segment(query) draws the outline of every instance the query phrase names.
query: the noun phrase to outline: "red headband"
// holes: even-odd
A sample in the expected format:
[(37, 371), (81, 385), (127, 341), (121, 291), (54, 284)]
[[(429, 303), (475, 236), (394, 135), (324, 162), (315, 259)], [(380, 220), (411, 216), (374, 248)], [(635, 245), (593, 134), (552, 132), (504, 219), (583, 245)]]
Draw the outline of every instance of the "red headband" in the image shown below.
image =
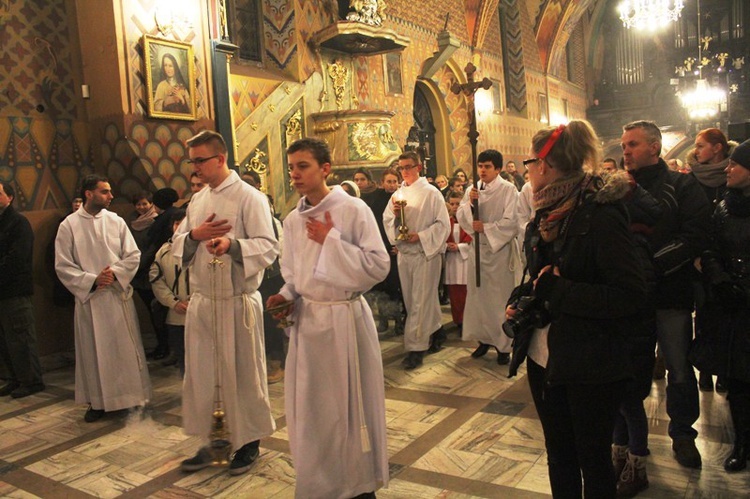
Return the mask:
[(564, 124), (560, 124), (553, 132), (548, 139), (543, 147), (537, 155), (538, 159), (545, 159), (559, 138), (566, 127)]

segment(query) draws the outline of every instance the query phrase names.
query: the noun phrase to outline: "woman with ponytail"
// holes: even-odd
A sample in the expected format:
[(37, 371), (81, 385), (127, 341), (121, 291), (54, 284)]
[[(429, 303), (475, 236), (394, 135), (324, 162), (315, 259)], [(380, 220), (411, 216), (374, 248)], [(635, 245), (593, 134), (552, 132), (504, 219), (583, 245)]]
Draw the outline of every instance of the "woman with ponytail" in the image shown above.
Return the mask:
[[(616, 415), (630, 375), (627, 340), (629, 329), (640, 312), (646, 289), (643, 270), (637, 258), (625, 208), (619, 195), (603, 187), (602, 179), (591, 174), (599, 164), (599, 140), (587, 121), (575, 120), (568, 124), (539, 131), (532, 140), (531, 158), (523, 161), (529, 172), (536, 215), (527, 227), (524, 247), (528, 262), (529, 282), (516, 289), (506, 312), (508, 321), (532, 330), (528, 352), (527, 373), (534, 402), (544, 431), (552, 493), (554, 497), (614, 498), (616, 494), (616, 483), (611, 457), (611, 444)], [(524, 352), (514, 351), (513, 365), (522, 362)]]

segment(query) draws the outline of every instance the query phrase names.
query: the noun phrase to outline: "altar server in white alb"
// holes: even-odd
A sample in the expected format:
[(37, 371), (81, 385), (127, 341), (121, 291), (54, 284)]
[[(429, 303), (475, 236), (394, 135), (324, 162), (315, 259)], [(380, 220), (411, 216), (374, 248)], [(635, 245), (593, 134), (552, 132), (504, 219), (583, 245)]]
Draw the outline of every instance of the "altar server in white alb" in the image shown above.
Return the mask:
[[(471, 242), (469, 279), (467, 287), (466, 314), (464, 320), (463, 339), (479, 341), (479, 347), (471, 354), (475, 359), (485, 355), (490, 347), (494, 347), (498, 353), (497, 362), (502, 365), (509, 364), (511, 341), (502, 331), (502, 324), (505, 319), (505, 306), (514, 287), (519, 284), (523, 269), (516, 237), (518, 233), (518, 191), (515, 185), (502, 178), (499, 174), (502, 169), (503, 159), (501, 152), (490, 149), (480, 153), (477, 158), (478, 182), (466, 192), (457, 213), (458, 222), (467, 233), (479, 232), (479, 239)], [(480, 287), (476, 286), (476, 262), (474, 245), (478, 243), (480, 250)], [(473, 220), (472, 201), (479, 197), (479, 220)]]
[(296, 497), (336, 499), (374, 497), (377, 489), (387, 486), (389, 476), (386, 435), (383, 368), (375, 321), (363, 294), (387, 276), (390, 268), (390, 258), (384, 246), (372, 211), (362, 200), (349, 196), (339, 185), (329, 189), (325, 181), (331, 169), (331, 155), (327, 144), (319, 139), (305, 138), (294, 142), (287, 150), (290, 177), (301, 198), (296, 207), (285, 220), (281, 266), (285, 284), (279, 293), (268, 298), (268, 308), (294, 302), (274, 317), (281, 318), (291, 313), (290, 341), (286, 367), (285, 391), (286, 413), (290, 444), (296, 475)]
[(82, 181), (82, 196), (84, 205), (64, 220), (59, 227), (55, 243), (56, 254), (55, 267), (59, 279), (75, 297), (74, 325), (76, 358), (75, 387), (75, 402), (90, 404), (84, 416), (85, 422), (93, 422), (102, 418), (106, 412), (145, 405), (151, 396), (151, 388), (138, 320), (132, 297), (133, 289), (130, 284), (139, 266), (140, 253), (124, 219), (107, 209), (113, 198), (110, 185), (106, 178), (96, 175), (89, 175)]
[[(398, 160), (403, 179), (402, 186), (391, 196), (391, 204), (384, 210), (383, 223), (390, 242), (397, 247), (399, 275), (407, 314), (404, 336), (406, 355), (401, 365), (408, 370), (413, 369), (422, 364), (425, 351), (438, 351), (445, 340), (445, 332), (442, 327), (438, 288), (441, 271), (441, 254), (446, 250), (446, 243), (450, 230), (450, 223), (444, 199), (439, 190), (429, 184), (425, 178), (420, 176), (422, 165), (419, 155), (411, 150), (400, 155)], [(400, 208), (396, 201), (405, 201), (405, 222), (409, 232), (406, 240), (398, 240), (400, 221)]]
[[(275, 429), (268, 396), (261, 297), (258, 290), (265, 268), (273, 262), (279, 250), (274, 234), (266, 196), (247, 184), (226, 164), (227, 148), (221, 135), (212, 131), (203, 131), (187, 141), (190, 162), (198, 176), (208, 186), (192, 197), (185, 219), (173, 237), (173, 254), (189, 269), (191, 297), (187, 310), (185, 326), (185, 370), (182, 417), (186, 434), (208, 437), (212, 427), (215, 386), (215, 365), (214, 340), (218, 346), (220, 390), (234, 452), (228, 473), (236, 475), (246, 472), (258, 457), (260, 439), (271, 435)], [(182, 471), (196, 471), (211, 465), (212, 458), (207, 448), (203, 446), (194, 457), (182, 462)], [(222, 264), (211, 264), (216, 257)]]

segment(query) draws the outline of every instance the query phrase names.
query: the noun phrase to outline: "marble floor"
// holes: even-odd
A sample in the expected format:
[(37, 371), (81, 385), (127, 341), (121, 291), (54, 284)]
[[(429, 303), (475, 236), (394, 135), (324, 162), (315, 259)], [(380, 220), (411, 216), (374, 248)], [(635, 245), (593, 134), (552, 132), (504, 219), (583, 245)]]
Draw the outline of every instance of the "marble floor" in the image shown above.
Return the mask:
[[(270, 387), (272, 405), (278, 428), (273, 437), (263, 440), (260, 457), (248, 474), (231, 478), (224, 469), (210, 468), (188, 475), (179, 470), (180, 461), (195, 454), (200, 441), (181, 432), (180, 380), (175, 368), (150, 365), (155, 396), (144, 414), (114, 413), (93, 424), (83, 423), (84, 406), (73, 403), (73, 367), (46, 373), (47, 391), (21, 400), (0, 399), (0, 497), (23, 498), (147, 497), (160, 498), (242, 497), (255, 498), (290, 498), (294, 496), (295, 474), (290, 456), (283, 409), (283, 382)], [(426, 357), (422, 367), (407, 373), (399, 367), (403, 354), (401, 338), (386, 333), (381, 341), (385, 371), (387, 422), (391, 480), (389, 488), (378, 491), (379, 498), (533, 498), (550, 496), (542, 431), (528, 391), (524, 367), (514, 379), (507, 379), (507, 366), (497, 366), (493, 352), (478, 361), (469, 357), (475, 345), (461, 340), (449, 324), (449, 340), (442, 352)], [(673, 460), (667, 430), (664, 380), (653, 384), (652, 393), (646, 404), (650, 427), (649, 489), (639, 496), (646, 498), (750, 497), (750, 471), (729, 475), (720, 466), (731, 449), (731, 427), (726, 399), (717, 393), (701, 393), (701, 414), (697, 444), (703, 456), (702, 470), (684, 469)]]

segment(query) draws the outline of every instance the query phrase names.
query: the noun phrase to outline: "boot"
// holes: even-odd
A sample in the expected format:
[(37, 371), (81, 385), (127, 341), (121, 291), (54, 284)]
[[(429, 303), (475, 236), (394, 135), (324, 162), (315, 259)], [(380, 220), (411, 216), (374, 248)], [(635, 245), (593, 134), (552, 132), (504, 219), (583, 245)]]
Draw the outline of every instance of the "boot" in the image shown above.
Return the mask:
[(394, 331), (394, 335), (403, 335), (404, 333), (405, 321), (405, 317), (400, 314), (395, 318)]
[(646, 469), (646, 456), (638, 456), (628, 453), (627, 460), (617, 483), (617, 498), (630, 498), (635, 496), (640, 492), (648, 488), (649, 484)]
[(624, 468), (627, 461), (628, 455), (628, 445), (618, 445), (612, 444), (612, 461), (615, 472), (615, 476), (619, 478)]
[(270, 385), (284, 380), (284, 371), (281, 366), (281, 360), (269, 360), (267, 368), (267, 383)]
[(665, 378), (666, 374), (666, 369), (663, 356), (657, 350), (657, 355), (656, 355), (653, 373), (653, 380), (661, 380)]
[(731, 454), (724, 462), (724, 469), (728, 472), (737, 472), (743, 470), (747, 467), (747, 462), (750, 452), (750, 441), (748, 433), (750, 429), (747, 425), (750, 413), (746, 412), (750, 409), (750, 401), (744, 396), (732, 397), (729, 401), (730, 411), (734, 427), (735, 433), (734, 447)]

